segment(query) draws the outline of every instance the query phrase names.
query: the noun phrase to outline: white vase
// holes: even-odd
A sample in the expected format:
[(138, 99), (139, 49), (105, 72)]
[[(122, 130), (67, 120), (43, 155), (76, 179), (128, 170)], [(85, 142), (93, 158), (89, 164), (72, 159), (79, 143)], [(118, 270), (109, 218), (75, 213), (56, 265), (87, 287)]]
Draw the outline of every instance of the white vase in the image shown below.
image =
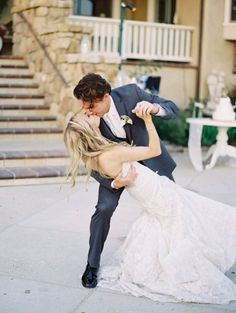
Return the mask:
[(83, 35), (81, 40), (80, 43), (80, 53), (83, 54), (87, 54), (89, 53), (91, 49), (91, 45), (90, 40), (88, 35)]

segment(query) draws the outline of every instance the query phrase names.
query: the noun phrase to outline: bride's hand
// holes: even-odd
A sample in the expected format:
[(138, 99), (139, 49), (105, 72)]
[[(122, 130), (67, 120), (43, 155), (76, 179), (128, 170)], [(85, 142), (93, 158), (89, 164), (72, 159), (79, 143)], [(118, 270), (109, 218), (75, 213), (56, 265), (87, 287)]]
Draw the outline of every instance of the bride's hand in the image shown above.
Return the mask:
[(158, 113), (158, 107), (151, 103), (146, 101), (140, 101), (142, 102), (138, 102), (136, 106), (132, 111), (134, 113), (140, 118), (145, 119), (143, 120), (150, 119), (151, 119), (151, 114), (155, 114)]

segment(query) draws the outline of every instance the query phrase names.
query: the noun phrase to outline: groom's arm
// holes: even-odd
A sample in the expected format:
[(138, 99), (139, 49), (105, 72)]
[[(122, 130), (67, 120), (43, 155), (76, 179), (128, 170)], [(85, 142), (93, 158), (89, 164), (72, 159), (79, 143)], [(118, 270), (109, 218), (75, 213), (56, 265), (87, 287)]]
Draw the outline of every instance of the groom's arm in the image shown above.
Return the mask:
[(140, 101), (140, 102), (144, 101), (148, 102), (152, 104), (156, 107), (157, 111), (156, 113), (152, 113), (153, 115), (158, 116), (163, 119), (172, 119), (176, 118), (177, 115), (179, 110), (173, 101), (165, 99), (153, 94), (146, 92), (137, 86), (136, 87), (137, 94)]
[(101, 176), (98, 172), (94, 171), (92, 171), (91, 176), (100, 183), (100, 184), (108, 189), (113, 190), (115, 193), (115, 190), (118, 190), (124, 187), (133, 183), (137, 176), (137, 174), (135, 166), (132, 163), (128, 171), (124, 176), (122, 172), (121, 172), (118, 174), (116, 178), (112, 179), (105, 178)]
[(101, 176), (97, 171), (92, 171), (91, 174), (92, 177), (103, 186), (108, 189), (111, 189), (112, 191), (113, 187), (112, 189), (111, 184), (113, 180), (114, 179), (109, 179)]

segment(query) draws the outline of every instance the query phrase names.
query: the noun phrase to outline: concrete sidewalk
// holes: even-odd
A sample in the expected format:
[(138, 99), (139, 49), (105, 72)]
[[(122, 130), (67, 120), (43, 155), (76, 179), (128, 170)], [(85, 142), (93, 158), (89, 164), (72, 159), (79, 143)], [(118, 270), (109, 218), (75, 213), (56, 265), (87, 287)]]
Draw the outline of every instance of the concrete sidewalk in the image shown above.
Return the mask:
[[(186, 312), (195, 313), (236, 312), (236, 301), (228, 305), (176, 304), (159, 304), (147, 299), (125, 295), (99, 288), (88, 290), (82, 287), (80, 281), (80, 276), (84, 269), (87, 255), (90, 217), (93, 213), (96, 202), (98, 185), (96, 182), (92, 181), (86, 185), (81, 182), (72, 190), (68, 184), (53, 185), (2, 187), (0, 191), (0, 313), (149, 313), (153, 312), (164, 313)], [(236, 206), (236, 162), (232, 160), (219, 164), (210, 171), (196, 172), (192, 167), (186, 152), (172, 154), (179, 165), (175, 172), (176, 183), (214, 199)], [(102, 263), (106, 262), (120, 245), (127, 233), (131, 224), (140, 213), (140, 206), (125, 192), (115, 213), (112, 220), (111, 230), (102, 257)], [(236, 266), (229, 274), (236, 283)]]

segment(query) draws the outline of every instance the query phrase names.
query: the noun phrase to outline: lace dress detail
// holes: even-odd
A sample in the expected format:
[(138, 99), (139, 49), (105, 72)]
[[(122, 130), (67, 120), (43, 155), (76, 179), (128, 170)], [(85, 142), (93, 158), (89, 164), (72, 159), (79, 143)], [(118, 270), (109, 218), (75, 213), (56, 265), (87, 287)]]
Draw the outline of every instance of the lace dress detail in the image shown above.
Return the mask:
[[(165, 177), (160, 176), (141, 164), (135, 163), (138, 175), (134, 183), (126, 189), (131, 195), (143, 205), (143, 211), (138, 219), (134, 223), (125, 241), (117, 255), (108, 264), (101, 268), (99, 286), (139, 296), (144, 296), (159, 302), (191, 302), (224, 304), (236, 299), (236, 285), (224, 273), (234, 265), (236, 258), (236, 208), (221, 203), (204, 197), (180, 187)], [(128, 170), (129, 164), (124, 164), (123, 171)]]

